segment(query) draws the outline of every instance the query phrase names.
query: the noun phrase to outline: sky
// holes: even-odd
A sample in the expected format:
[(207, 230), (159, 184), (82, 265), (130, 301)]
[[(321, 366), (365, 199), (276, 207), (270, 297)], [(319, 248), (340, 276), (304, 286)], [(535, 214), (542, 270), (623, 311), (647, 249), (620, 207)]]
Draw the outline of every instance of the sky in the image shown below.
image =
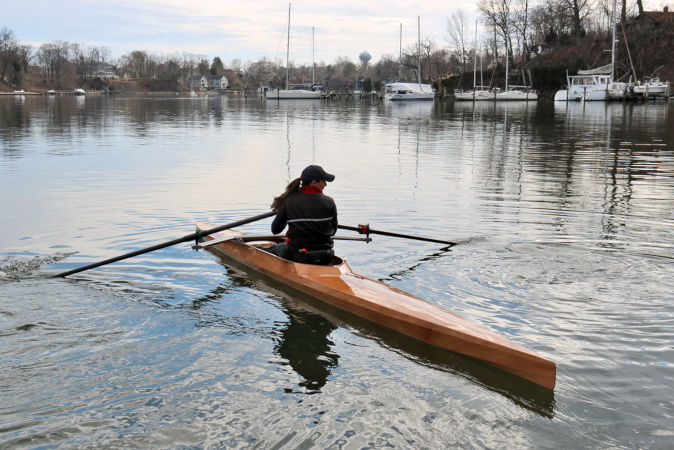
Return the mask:
[[(14, 0), (0, 0), (0, 28), (6, 27), (13, 31), (17, 41), (39, 47), (42, 43), (62, 40), (86, 46), (104, 46), (110, 48), (113, 59), (134, 50), (143, 50), (160, 55), (173, 55), (185, 52), (204, 56), (210, 60), (217, 55), (228, 65), (232, 60), (255, 61), (264, 57), (284, 63), (286, 55), (286, 31), (288, 18), (288, 1), (197, 0), (191, 2), (187, 0), (77, 0), (69, 1), (47, 0), (31, 0), (25, 3)], [(448, 46), (447, 19), (460, 9), (465, 15), (471, 41), (477, 15), (477, 0), (432, 0), (413, 2), (406, 0), (369, 0), (361, 2), (314, 0), (297, 0), (292, 2), (290, 33), (290, 59), (292, 64), (331, 63), (342, 55), (357, 63), (360, 52), (368, 51), (375, 63), (384, 53), (398, 57), (401, 25), (403, 49), (414, 44), (417, 38), (417, 16), (421, 17), (421, 38), (432, 38), (441, 47)], [(644, 0), (645, 9), (661, 9), (672, 0)], [(314, 54), (312, 58), (312, 26), (314, 30)]]

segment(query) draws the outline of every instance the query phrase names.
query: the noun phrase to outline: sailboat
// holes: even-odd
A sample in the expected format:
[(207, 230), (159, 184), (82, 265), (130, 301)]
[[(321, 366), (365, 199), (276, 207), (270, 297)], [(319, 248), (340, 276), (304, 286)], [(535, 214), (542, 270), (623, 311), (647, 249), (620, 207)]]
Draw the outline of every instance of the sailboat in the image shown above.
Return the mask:
[(265, 90), (266, 98), (269, 99), (319, 99), (322, 97), (322, 93), (318, 90), (308, 89), (289, 89), (289, 57), (290, 35), (291, 4), (289, 2), (288, 15), (287, 46), (286, 61), (286, 72), (285, 89)]
[(496, 101), (534, 101), (538, 99), (537, 93), (532, 90), (530, 86), (509, 86), (509, 49), (510, 51), (508, 37), (506, 37), (506, 55), (505, 53), (506, 62), (505, 91), (499, 91), (494, 94), (492, 98)]
[[(420, 29), (420, 18), (418, 15), (418, 83), (406, 82), (397, 82), (386, 84), (384, 99), (392, 101), (419, 100), (434, 100), (435, 94), (430, 84), (421, 84), (421, 52)], [(401, 29), (401, 41), (402, 39), (402, 27)], [(402, 59), (399, 63), (402, 64)]]
[[(464, 92), (460, 91), (454, 93), (455, 100), (460, 101), (476, 101), (491, 100), (492, 96), (486, 86), (478, 86), (476, 77), (477, 71), (477, 22), (476, 20), (475, 33), (474, 62), (473, 73), (474, 77), (473, 90)], [(482, 63), (480, 69), (482, 78)]]

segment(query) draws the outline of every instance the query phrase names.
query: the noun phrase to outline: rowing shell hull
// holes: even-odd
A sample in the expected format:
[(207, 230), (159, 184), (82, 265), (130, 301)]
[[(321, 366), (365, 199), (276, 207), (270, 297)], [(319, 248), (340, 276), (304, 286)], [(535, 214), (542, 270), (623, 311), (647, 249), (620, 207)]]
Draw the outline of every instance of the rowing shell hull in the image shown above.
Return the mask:
[[(356, 274), (344, 260), (336, 258), (337, 265), (327, 266), (310, 265), (287, 261), (253, 246), (269, 244), (269, 241), (243, 242), (231, 239), (206, 248), (217, 256), (231, 259), (262, 274), (331, 305), (424, 342), (483, 361), (549, 389), (554, 389), (556, 378), (556, 365), (519, 344), (509, 341), (484, 327), (445, 310), (424, 300), (375, 280)], [(205, 237), (204, 241), (245, 235), (232, 229)], [(198, 223), (198, 230), (208, 230), (210, 226)]]

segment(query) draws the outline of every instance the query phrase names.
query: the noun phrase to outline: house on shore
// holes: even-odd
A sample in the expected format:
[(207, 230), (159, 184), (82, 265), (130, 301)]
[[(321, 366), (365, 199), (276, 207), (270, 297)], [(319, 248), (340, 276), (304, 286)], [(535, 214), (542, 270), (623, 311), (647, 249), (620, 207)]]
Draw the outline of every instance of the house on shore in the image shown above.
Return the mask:
[(190, 89), (195, 90), (225, 90), (228, 86), (228, 79), (224, 76), (213, 76), (197, 75), (189, 78), (188, 82)]
[(190, 77), (188, 81), (189, 86), (191, 90), (197, 89), (198, 90), (208, 90), (208, 80), (206, 76), (200, 75), (196, 75)]
[(648, 30), (654, 30), (658, 29), (664, 25), (674, 23), (674, 12), (670, 12), (668, 6), (664, 6), (663, 11), (644, 11), (642, 15), (628, 20), (625, 23), (625, 31)]
[(94, 77), (115, 79), (120, 78), (116, 74), (116, 67), (112, 65), (105, 63), (100, 63), (96, 68), (94, 72)]
[(208, 78), (208, 90), (225, 90), (228, 86), (228, 79), (223, 75), (221, 76), (212, 76)]

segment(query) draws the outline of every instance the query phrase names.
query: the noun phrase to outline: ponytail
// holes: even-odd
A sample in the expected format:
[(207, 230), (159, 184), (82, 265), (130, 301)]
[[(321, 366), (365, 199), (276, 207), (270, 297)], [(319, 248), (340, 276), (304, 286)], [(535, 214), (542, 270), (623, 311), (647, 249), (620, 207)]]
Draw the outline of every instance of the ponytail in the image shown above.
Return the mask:
[(288, 184), (284, 192), (280, 195), (274, 198), (271, 207), (274, 211), (279, 211), (281, 207), (285, 204), (289, 197), (300, 191), (301, 177), (295, 179)]

